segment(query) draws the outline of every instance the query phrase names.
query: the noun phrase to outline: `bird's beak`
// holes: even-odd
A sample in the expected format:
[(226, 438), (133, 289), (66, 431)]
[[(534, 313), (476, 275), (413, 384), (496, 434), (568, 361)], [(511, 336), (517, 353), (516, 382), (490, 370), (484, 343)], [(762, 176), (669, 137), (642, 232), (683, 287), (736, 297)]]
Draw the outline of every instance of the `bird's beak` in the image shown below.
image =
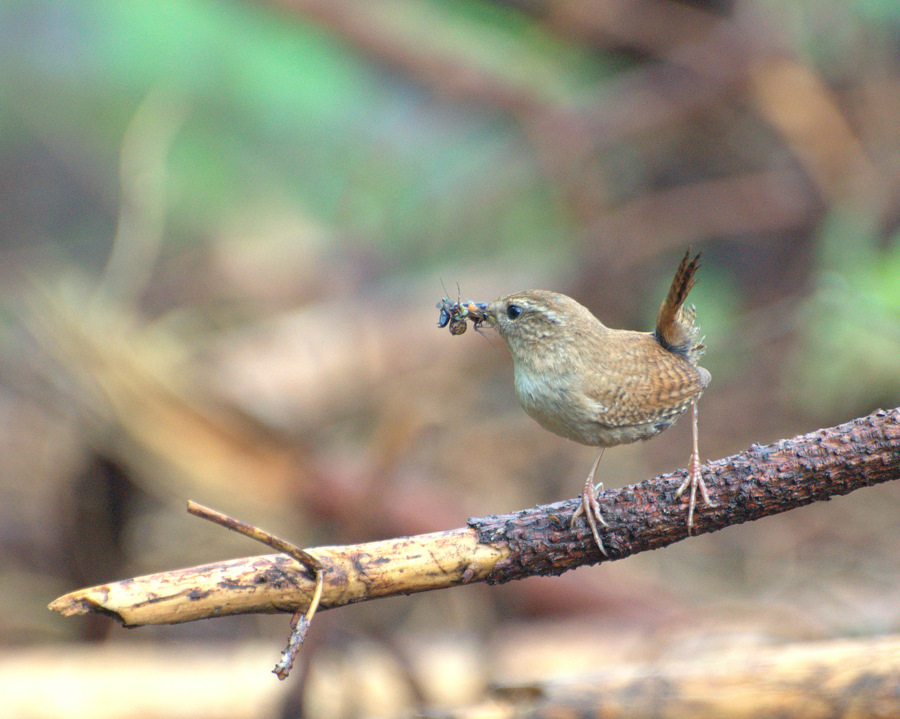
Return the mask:
[(474, 302), (469, 305), (470, 307), (474, 306), (474, 307), (481, 316), (481, 321), (486, 321), (490, 326), (492, 317), (487, 311), (491, 303), (481, 302)]

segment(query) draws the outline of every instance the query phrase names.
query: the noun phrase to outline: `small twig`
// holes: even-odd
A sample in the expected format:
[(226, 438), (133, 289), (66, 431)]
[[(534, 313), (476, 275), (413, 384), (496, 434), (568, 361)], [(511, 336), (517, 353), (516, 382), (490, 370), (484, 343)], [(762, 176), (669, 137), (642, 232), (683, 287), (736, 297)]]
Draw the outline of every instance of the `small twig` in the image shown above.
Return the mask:
[(280, 538), (260, 528), (188, 499), (187, 510), (190, 514), (222, 526), (268, 546), (277, 551), (287, 554), (295, 559), (314, 573), (323, 569), (323, 565), (319, 559), (296, 545)]
[(283, 652), (282, 657), (276, 665), (273, 671), (281, 681), (287, 678), (308, 631), (312, 618), (320, 603), (324, 585), (323, 570), (318, 570), (316, 574), (316, 588), (313, 598), (305, 615), (300, 611), (294, 613), (291, 622), (291, 632), (287, 646)]
[(320, 603), (324, 586), (324, 567), (321, 561), (305, 550), (260, 528), (188, 499), (187, 511), (194, 516), (210, 521), (262, 543), (293, 558), (315, 574), (315, 589), (313, 597), (305, 614), (300, 610), (295, 612), (290, 623), (291, 629), (288, 644), (273, 671), (281, 681), (287, 678), (308, 631), (313, 617)]

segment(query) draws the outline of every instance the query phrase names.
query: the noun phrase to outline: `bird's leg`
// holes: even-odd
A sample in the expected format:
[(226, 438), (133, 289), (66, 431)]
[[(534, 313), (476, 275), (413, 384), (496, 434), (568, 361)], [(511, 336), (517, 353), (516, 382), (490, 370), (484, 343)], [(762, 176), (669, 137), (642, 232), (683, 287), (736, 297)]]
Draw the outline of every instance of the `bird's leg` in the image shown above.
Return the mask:
[(601, 448), (593, 464), (585, 483), (582, 494), (582, 502), (572, 515), (570, 522), (570, 529), (573, 529), (577, 518), (583, 513), (586, 518), (596, 544), (603, 555), (608, 556), (599, 534), (597, 526), (597, 520), (604, 526), (608, 526), (601, 513), (597, 495), (598, 487), (602, 489), (602, 482), (595, 488), (594, 477), (603, 454), (603, 448)]
[(698, 446), (698, 414), (696, 401), (692, 401), (692, 410), (693, 448), (689, 463), (686, 478), (676, 492), (676, 497), (680, 497), (687, 487), (690, 486), (690, 499), (687, 524), (689, 535), (692, 531), (697, 490), (699, 486), (702, 498), (706, 506), (713, 507), (717, 506), (709, 497), (708, 491), (702, 476)]

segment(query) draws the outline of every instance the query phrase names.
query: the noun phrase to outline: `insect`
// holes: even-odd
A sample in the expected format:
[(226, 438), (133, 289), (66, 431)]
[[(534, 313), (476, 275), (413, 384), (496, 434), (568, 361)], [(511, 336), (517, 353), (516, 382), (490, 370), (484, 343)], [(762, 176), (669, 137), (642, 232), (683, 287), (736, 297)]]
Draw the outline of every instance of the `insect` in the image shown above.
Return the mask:
[(488, 306), (484, 303), (475, 303), (468, 300), (464, 305), (458, 297), (455, 303), (445, 296), (435, 305), (440, 312), (438, 327), (442, 328), (449, 325), (449, 330), (452, 335), (462, 335), (467, 329), (467, 321), (471, 320), (476, 332), (487, 318), (482, 311)]

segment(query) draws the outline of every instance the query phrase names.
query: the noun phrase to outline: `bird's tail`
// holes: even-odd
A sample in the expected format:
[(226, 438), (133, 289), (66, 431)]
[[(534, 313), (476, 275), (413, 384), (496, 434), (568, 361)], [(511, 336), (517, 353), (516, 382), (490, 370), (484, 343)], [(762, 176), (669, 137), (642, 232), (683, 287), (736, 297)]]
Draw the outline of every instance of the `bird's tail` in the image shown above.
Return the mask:
[(705, 349), (699, 334), (699, 327), (696, 323), (696, 312), (694, 306), (684, 306), (687, 295), (696, 282), (694, 275), (699, 267), (700, 252), (691, 260), (689, 249), (681, 261), (666, 297), (660, 307), (657, 318), (655, 334), (657, 339), (663, 347), (688, 359), (692, 364), (696, 364)]

